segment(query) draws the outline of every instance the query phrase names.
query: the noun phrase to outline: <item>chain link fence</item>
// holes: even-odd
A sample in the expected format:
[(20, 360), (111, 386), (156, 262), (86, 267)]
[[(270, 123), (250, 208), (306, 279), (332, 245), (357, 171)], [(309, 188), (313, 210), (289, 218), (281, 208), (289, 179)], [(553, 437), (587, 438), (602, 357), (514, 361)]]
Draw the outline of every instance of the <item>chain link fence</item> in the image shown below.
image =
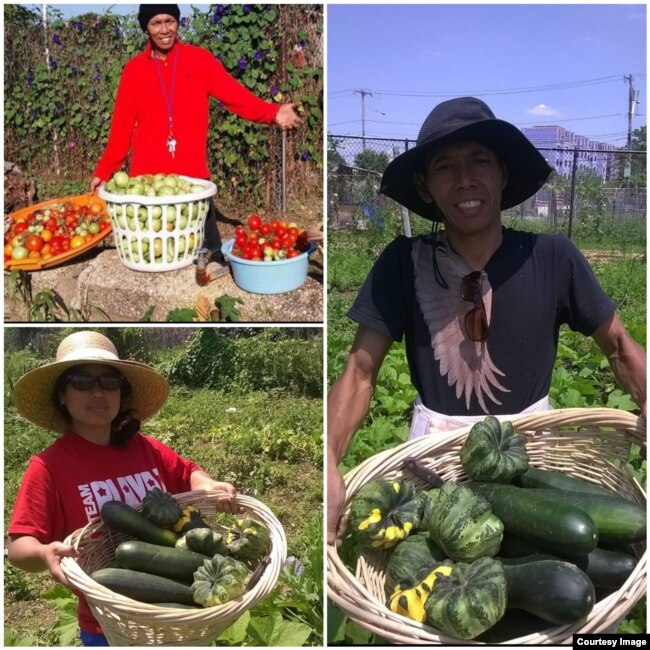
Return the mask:
[[(646, 151), (595, 151), (582, 149), (539, 148), (540, 152), (551, 162), (560, 159), (565, 162), (535, 195), (520, 205), (505, 211), (503, 216), (535, 221), (546, 224), (555, 231), (568, 231), (570, 237), (573, 224), (588, 219), (606, 219), (615, 223), (630, 221), (644, 225), (646, 216)], [(365, 137), (328, 135), (328, 223), (331, 228), (349, 228), (366, 229), (370, 223), (380, 227), (388, 214), (402, 215), (405, 233), (410, 236), (410, 219), (397, 203), (378, 193), (383, 170), (394, 158), (416, 145), (414, 140), (381, 139)]]

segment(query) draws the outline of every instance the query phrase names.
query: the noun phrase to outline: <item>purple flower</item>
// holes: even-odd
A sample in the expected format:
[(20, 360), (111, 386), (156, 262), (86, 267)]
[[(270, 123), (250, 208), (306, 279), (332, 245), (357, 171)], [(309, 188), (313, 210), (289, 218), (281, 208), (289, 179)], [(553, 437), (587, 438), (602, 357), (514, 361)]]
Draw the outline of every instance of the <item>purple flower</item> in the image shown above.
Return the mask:
[(306, 161), (311, 159), (311, 154), (307, 151), (303, 151), (300, 158), (301, 158), (302, 161)]
[(31, 114), (31, 118), (32, 120), (36, 120), (39, 116), (39, 113), (37, 111), (33, 111)]
[(99, 73), (98, 73), (93, 76), (93, 81), (95, 82), (99, 82), (101, 77)]
[(58, 34), (56, 32), (53, 36), (53, 42), (56, 44), (60, 45), (60, 38)]
[(304, 40), (300, 40), (299, 43), (300, 48), (303, 49), (306, 47), (306, 42)]
[(75, 148), (77, 143), (73, 140), (72, 140), (68, 142), (68, 147), (71, 148)]
[(73, 74), (74, 73), (78, 72), (78, 70), (76, 66), (70, 66), (70, 70)]
[(57, 61), (52, 59), (50, 62), (50, 67), (52, 70), (56, 70), (58, 68), (58, 64)]
[(257, 60), (261, 60), (263, 57), (263, 55), (261, 51), (257, 50), (254, 55), (254, 59)]
[(83, 23), (80, 21), (75, 21), (74, 20), (73, 25), (77, 30), (79, 30), (83, 29)]
[(277, 85), (273, 85), (270, 90), (270, 92), (271, 96), (275, 96), (280, 90), (279, 86)]
[(222, 17), (222, 14), (215, 12), (213, 15), (213, 21), (216, 23), (220, 22)]
[(183, 27), (185, 27), (187, 23), (187, 19), (186, 17), (182, 17), (180, 20), (180, 25)]
[(219, 100), (217, 100), (216, 104), (219, 109), (224, 108), (224, 103)]
[(247, 69), (248, 64), (247, 60), (245, 56), (244, 56), (239, 59), (238, 64), (239, 69), (243, 71)]
[(34, 78), (33, 73), (31, 73), (27, 76), (26, 81), (28, 85), (32, 85)]
[(249, 13), (251, 10), (251, 5), (243, 5), (243, 12), (245, 15)]

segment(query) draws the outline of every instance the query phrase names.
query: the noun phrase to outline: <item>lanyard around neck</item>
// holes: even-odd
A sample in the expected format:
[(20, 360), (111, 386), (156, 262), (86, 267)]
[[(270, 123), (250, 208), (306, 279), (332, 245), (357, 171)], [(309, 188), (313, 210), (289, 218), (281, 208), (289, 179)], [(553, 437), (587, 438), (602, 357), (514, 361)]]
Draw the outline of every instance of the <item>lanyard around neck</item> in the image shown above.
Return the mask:
[(168, 96), (162, 75), (160, 64), (157, 57), (153, 56), (164, 100), (167, 108), (170, 132), (172, 131), (172, 111), (175, 87), (176, 79), (176, 70), (178, 58), (178, 52), (175, 52), (174, 60), (172, 68), (172, 76), (170, 94)]

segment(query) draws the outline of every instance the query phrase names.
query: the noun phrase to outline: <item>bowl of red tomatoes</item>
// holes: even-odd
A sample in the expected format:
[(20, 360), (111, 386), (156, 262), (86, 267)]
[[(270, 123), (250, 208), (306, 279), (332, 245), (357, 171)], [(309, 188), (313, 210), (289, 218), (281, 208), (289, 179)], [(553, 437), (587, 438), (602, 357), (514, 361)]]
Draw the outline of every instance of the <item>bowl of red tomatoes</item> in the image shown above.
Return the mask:
[(93, 248), (113, 230), (106, 209), (105, 202), (93, 194), (80, 195), (50, 200), (24, 208), (8, 216), (5, 221), (4, 252), (4, 270), (20, 270), (31, 271), (44, 269), (59, 265)]
[(235, 283), (241, 288), (251, 293), (268, 294), (284, 293), (298, 288), (307, 280), (309, 256), (316, 248), (308, 239), (306, 230), (295, 223), (277, 219), (265, 220), (258, 215), (254, 214), (247, 219), (247, 227), (239, 226), (235, 228), (234, 237), (226, 241), (222, 246), (222, 252), (230, 264)]

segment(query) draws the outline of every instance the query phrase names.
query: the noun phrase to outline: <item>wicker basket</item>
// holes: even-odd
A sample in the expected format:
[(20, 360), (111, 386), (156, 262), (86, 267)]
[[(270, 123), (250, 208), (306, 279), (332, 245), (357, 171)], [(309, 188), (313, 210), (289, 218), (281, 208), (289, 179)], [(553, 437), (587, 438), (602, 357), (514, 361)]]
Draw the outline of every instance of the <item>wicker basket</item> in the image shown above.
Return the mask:
[[(600, 484), (640, 504), (645, 505), (645, 491), (624, 467), (631, 442), (646, 446), (645, 420), (626, 412), (613, 409), (596, 408), (592, 409), (562, 409), (514, 417), (512, 421), (516, 430), (527, 436), (527, 448), (531, 465), (562, 472)], [(385, 551), (369, 551), (358, 558), (355, 576), (343, 564), (335, 547), (328, 546), (328, 594), (330, 599), (351, 618), (367, 629), (392, 643), (403, 644), (464, 644), (469, 643), (446, 636), (436, 629), (391, 612), (385, 605), (384, 576)], [(374, 456), (357, 467), (345, 476), (347, 495), (346, 509), (357, 491), (370, 480), (402, 476), (403, 460), (413, 456), (447, 480), (462, 481), (466, 478), (459, 461), (460, 449), (471, 427), (466, 427), (442, 436), (433, 435), (419, 438)], [(597, 633), (611, 630), (646, 592), (646, 544), (636, 544), (635, 549), (638, 559), (637, 566), (621, 588), (598, 602), (586, 618), (571, 625), (552, 626), (541, 632), (509, 640), (509, 644), (521, 645), (534, 644), (571, 644), (573, 633)], [(422, 488), (423, 483), (408, 474), (409, 478)]]
[[(116, 593), (100, 585), (88, 576), (94, 571), (109, 566), (113, 560), (115, 547), (128, 536), (110, 530), (102, 522), (92, 523), (68, 536), (64, 542), (75, 547), (79, 550), (79, 559), (62, 558), (61, 566), (71, 585), (83, 593), (111, 646), (179, 646), (208, 645), (215, 639), (243, 613), (269, 594), (275, 587), (286, 559), (287, 545), (285, 534), (280, 522), (264, 504), (250, 497), (238, 495), (237, 501), (246, 511), (265, 524), (269, 531), (271, 542), (269, 557), (270, 561), (256, 585), (242, 596), (223, 605), (197, 610), (176, 609), (139, 602)], [(224, 495), (220, 492), (194, 491), (173, 495), (180, 505), (194, 504), (206, 518), (216, 513), (217, 498)]]

